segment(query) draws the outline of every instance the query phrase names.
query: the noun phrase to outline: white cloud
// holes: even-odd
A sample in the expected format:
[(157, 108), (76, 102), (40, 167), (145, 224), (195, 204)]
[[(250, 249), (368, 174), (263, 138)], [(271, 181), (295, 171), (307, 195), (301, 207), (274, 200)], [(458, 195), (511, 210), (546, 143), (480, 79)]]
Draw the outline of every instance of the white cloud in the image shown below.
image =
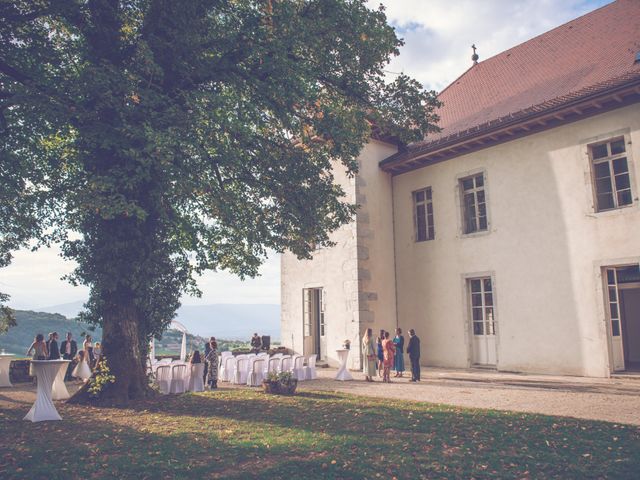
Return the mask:
[(417, 79), (430, 89), (441, 90), (463, 73), (471, 66), (471, 45), (475, 43), (481, 61), (536, 36), (607, 3), (611, 0), (510, 0), (393, 0), (371, 0), (368, 5), (373, 8), (381, 3), (385, 5), (389, 22), (396, 28), (398, 36), (406, 40), (400, 56), (393, 59), (389, 67), (389, 71), (406, 73)]

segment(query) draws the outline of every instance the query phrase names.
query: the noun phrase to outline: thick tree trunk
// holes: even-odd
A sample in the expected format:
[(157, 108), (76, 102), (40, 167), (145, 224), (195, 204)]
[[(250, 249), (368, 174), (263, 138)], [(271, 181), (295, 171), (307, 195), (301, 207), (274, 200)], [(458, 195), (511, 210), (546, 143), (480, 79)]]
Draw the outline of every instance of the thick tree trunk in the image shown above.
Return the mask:
[(115, 377), (115, 382), (107, 385), (97, 397), (90, 395), (87, 386), (80, 389), (68, 402), (72, 403), (123, 406), (133, 399), (143, 398), (152, 394), (145, 371), (146, 360), (140, 348), (139, 333), (139, 313), (133, 305), (126, 305), (120, 304), (104, 315), (102, 346), (103, 355), (106, 359), (111, 372)]

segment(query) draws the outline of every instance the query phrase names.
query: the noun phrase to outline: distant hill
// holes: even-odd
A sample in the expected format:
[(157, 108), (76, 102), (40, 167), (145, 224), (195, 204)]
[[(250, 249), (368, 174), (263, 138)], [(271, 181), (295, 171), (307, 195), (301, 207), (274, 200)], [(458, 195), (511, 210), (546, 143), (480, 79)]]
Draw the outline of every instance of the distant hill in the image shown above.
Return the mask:
[(0, 336), (0, 348), (5, 349), (7, 353), (12, 353), (23, 356), (33, 341), (36, 334), (41, 332), (45, 337), (45, 341), (48, 337), (48, 333), (56, 331), (59, 335), (59, 344), (63, 341), (67, 332), (72, 332), (74, 339), (80, 344), (83, 340), (82, 335), (86, 333), (92, 335), (94, 341), (100, 341), (102, 334), (101, 327), (96, 327), (73, 320), (68, 319), (62, 315), (42, 312), (27, 311), (15, 310), (15, 316), (17, 325), (9, 329), (7, 333)]
[[(24, 356), (36, 334), (41, 332), (47, 339), (50, 332), (58, 332), (60, 344), (65, 337), (66, 332), (72, 332), (74, 338), (80, 346), (85, 334), (90, 334), (95, 342), (101, 340), (102, 332), (101, 327), (96, 327), (67, 318), (60, 314), (52, 313), (15, 310), (15, 316), (17, 325), (9, 329), (7, 333), (0, 336), (0, 349), (4, 349), (8, 353)], [(182, 340), (182, 333), (171, 329), (165, 332), (161, 340), (155, 341), (156, 354), (179, 354)], [(201, 336), (187, 333), (187, 351), (190, 352), (196, 349), (202, 350), (207, 340)], [(220, 351), (245, 346), (237, 342), (221, 340), (219, 344)]]
[[(276, 304), (213, 304), (201, 306), (182, 306), (178, 311), (177, 320), (184, 324), (190, 333), (204, 337), (214, 336), (230, 340), (235, 339), (247, 341), (254, 332), (264, 335), (270, 335), (273, 341), (280, 340), (280, 306)], [(36, 310), (43, 312), (58, 313), (70, 318), (76, 317), (82, 308), (83, 301), (38, 308)]]

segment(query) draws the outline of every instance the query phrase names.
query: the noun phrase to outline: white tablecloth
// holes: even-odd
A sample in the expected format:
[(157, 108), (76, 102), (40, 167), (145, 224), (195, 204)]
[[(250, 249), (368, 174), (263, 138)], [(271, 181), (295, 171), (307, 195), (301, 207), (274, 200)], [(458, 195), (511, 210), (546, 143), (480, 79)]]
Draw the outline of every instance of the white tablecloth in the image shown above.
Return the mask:
[(50, 420), (60, 420), (62, 419), (58, 413), (52, 401), (52, 385), (62, 365), (67, 366), (70, 360), (31, 360), (37, 380), (37, 396), (35, 402), (24, 419), (34, 422)]
[(65, 400), (70, 398), (70, 394), (69, 394), (64, 381), (66, 373), (68, 368), (69, 360), (64, 360), (65, 363), (60, 364), (59, 369), (54, 380), (52, 388), (52, 400)]
[(9, 370), (10, 372), (10, 365), (11, 361), (16, 357), (10, 354), (0, 354), (0, 387), (11, 387), (13, 386), (10, 381)]
[(338, 349), (336, 351), (338, 355), (340, 362), (340, 366), (335, 378), (335, 380), (344, 381), (348, 381), (353, 380), (353, 378), (347, 369), (347, 363), (348, 357), (350, 350), (346, 349)]

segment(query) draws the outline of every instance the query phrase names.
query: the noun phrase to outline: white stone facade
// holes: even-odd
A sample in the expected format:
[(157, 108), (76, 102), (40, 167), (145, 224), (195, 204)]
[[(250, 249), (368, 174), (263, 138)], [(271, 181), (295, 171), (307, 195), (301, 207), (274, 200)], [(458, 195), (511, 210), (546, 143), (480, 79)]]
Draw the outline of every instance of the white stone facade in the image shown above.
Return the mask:
[[(282, 343), (303, 353), (303, 288), (323, 288), (325, 332), (324, 354), (329, 364), (337, 364), (336, 351), (348, 337), (354, 345), (349, 367), (360, 368), (359, 337), (368, 326), (376, 329), (415, 328), (422, 341), (422, 364), (466, 368), (474, 365), (474, 335), (471, 318), (469, 279), (479, 277), (492, 279), (495, 329), (491, 366), (499, 370), (604, 377), (614, 370), (611, 329), (603, 267), (639, 264), (640, 258), (640, 104), (635, 104), (394, 176), (382, 171), (377, 164), (395, 152), (396, 147), (372, 140), (362, 152), (358, 177), (354, 180), (340, 179), (350, 198), (361, 205), (356, 221), (334, 233), (335, 247), (318, 251), (311, 261), (299, 261), (289, 254), (282, 256)], [(587, 145), (621, 136), (625, 139), (633, 200), (630, 206), (602, 212), (595, 211), (591, 161)], [(488, 231), (466, 235), (462, 233), (460, 178), (482, 172), (488, 211)], [(434, 240), (415, 242), (413, 192), (426, 187), (432, 188), (435, 232)]]

